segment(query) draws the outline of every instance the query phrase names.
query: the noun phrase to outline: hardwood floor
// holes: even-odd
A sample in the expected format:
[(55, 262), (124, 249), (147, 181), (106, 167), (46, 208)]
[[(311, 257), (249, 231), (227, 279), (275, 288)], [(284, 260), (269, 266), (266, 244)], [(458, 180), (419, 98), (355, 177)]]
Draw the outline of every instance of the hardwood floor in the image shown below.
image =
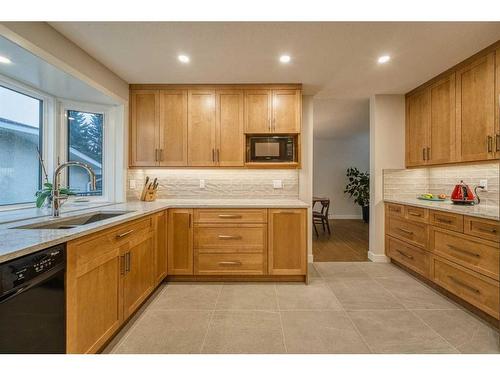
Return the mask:
[(319, 238), (318, 239), (313, 231), (313, 248), (314, 262), (350, 261), (348, 262), (363, 261), (368, 261), (368, 240), (369, 236), (368, 231), (369, 226), (361, 220), (330, 220), (331, 236), (323, 232), (322, 228), (318, 225)]

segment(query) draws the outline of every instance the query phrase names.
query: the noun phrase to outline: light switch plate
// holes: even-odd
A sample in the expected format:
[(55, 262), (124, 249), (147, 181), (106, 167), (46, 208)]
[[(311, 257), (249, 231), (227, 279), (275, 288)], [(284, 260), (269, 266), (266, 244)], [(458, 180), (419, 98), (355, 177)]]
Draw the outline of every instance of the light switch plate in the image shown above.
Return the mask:
[(488, 180), (486, 179), (482, 179), (484, 180), (480, 180), (479, 185), (484, 187), (483, 191), (488, 191)]
[(283, 187), (282, 180), (273, 180), (273, 188), (276, 189), (282, 189)]
[(131, 179), (130, 181), (129, 179), (129, 188), (131, 189), (135, 189), (136, 187), (136, 180)]
[(205, 181), (204, 179), (200, 179), (199, 182), (199, 188), (201, 189), (205, 189), (206, 185), (205, 186)]

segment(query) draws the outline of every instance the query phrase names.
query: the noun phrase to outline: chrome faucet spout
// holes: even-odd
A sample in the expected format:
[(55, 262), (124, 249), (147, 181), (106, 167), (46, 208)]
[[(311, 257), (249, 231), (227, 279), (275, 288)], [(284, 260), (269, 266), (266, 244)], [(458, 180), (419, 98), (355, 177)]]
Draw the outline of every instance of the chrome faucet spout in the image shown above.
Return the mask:
[(96, 177), (95, 173), (91, 167), (87, 164), (82, 162), (75, 161), (71, 161), (62, 164), (57, 167), (54, 172), (53, 178), (52, 191), (53, 202), (52, 203), (52, 217), (58, 217), (61, 204), (60, 200), (68, 198), (65, 196), (60, 196), (59, 192), (60, 178), (60, 174), (63, 169), (68, 167), (75, 166), (80, 167), (86, 170), (89, 175), (92, 190), (96, 190)]

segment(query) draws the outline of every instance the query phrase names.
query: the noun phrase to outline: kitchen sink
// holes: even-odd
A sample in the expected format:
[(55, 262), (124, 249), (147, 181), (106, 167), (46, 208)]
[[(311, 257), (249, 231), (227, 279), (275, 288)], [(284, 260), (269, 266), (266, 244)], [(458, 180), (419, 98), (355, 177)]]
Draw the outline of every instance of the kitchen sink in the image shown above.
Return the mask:
[(80, 215), (58, 220), (53, 220), (49, 222), (31, 224), (12, 228), (15, 229), (70, 229), (86, 225), (115, 217), (129, 213), (134, 211), (102, 211), (100, 212), (96, 212)]

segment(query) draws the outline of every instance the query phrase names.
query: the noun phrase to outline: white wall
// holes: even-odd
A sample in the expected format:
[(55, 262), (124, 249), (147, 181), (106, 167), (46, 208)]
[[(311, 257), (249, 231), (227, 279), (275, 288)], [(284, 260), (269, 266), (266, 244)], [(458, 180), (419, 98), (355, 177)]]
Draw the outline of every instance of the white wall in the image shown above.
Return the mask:
[[(299, 171), (299, 199), (310, 204), (312, 202), (313, 182), (313, 100), (312, 96), (303, 96), (302, 101), (302, 125), (301, 148), (301, 161), (302, 167)], [(309, 207), (308, 212), (308, 261), (313, 262), (312, 245), (312, 211)]]
[(337, 219), (359, 219), (362, 215), (360, 206), (354, 203), (353, 199), (344, 194), (344, 190), (347, 183), (346, 172), (347, 168), (352, 167), (356, 167), (363, 172), (369, 171), (370, 167), (370, 136), (369, 132), (362, 132), (343, 139), (314, 139), (314, 177), (313, 188), (314, 196), (328, 197), (331, 201), (330, 217)]
[(404, 95), (375, 95), (370, 98), (370, 172), (371, 176), (370, 185), (371, 200), (370, 205), (369, 250), (368, 257), (375, 262), (387, 262), (389, 258), (385, 257), (384, 242), (384, 235), (385, 231), (384, 222), (383, 181), (383, 169), (397, 169), (405, 167), (405, 102)]

